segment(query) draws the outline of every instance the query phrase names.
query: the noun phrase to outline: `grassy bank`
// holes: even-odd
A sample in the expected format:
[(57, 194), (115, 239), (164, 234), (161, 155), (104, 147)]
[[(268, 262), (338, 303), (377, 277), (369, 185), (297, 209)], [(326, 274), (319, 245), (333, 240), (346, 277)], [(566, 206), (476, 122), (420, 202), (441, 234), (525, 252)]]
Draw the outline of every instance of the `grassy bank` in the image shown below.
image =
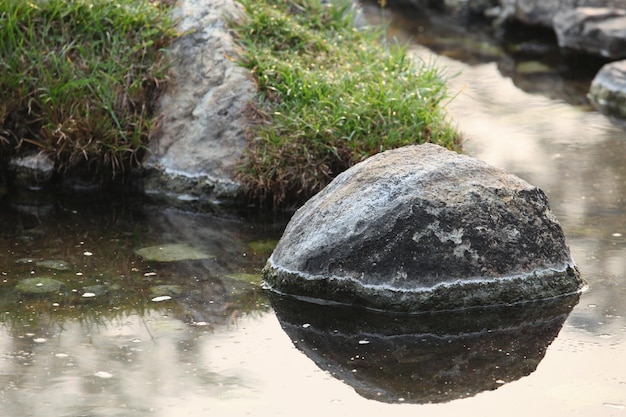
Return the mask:
[(2, 0), (0, 4), (0, 157), (4, 160), (17, 153), (44, 152), (51, 157), (59, 175), (88, 175), (102, 182), (118, 176), (140, 160), (153, 122), (153, 106), (167, 79), (167, 64), (161, 51), (175, 36), (173, 22), (169, 21), (165, 12), (166, 2), (151, 2), (140, 0), (50, 0), (41, 1)]
[(241, 0), (249, 17), (247, 24), (235, 28), (244, 51), (240, 63), (251, 71), (258, 84), (259, 97), (252, 110), (258, 122), (250, 132), (246, 163), (238, 176), (252, 196), (262, 201), (270, 200), (276, 205), (306, 199), (321, 189), (335, 176), (354, 164), (378, 152), (405, 145), (432, 142), (450, 149), (458, 149), (461, 145), (459, 135), (447, 120), (443, 106), (449, 98), (445, 78), (435, 64), (411, 60), (403, 47), (384, 40), (380, 31), (354, 29), (353, 16), (345, 6), (323, 4), (318, 0)]

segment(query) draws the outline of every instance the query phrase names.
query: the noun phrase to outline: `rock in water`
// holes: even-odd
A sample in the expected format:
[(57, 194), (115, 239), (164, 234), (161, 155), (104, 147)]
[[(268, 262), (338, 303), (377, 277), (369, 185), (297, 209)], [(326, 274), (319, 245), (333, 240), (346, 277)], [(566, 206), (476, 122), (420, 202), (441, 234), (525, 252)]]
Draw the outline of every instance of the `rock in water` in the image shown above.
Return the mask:
[(626, 122), (626, 60), (605, 64), (595, 77), (591, 84), (588, 96), (595, 108), (612, 119), (619, 124), (624, 125)]
[(38, 278), (34, 277), (20, 280), (17, 284), (15, 288), (18, 293), (29, 295), (51, 294), (64, 292), (66, 287), (64, 283), (58, 280), (48, 277), (40, 277)]
[(435, 145), (426, 144), (401, 148), (376, 155), (344, 172), (296, 212), (264, 269), (265, 286), (280, 293), (388, 310), (411, 312), (506, 304), (554, 297), (580, 292), (584, 284), (569, 252), (561, 227), (550, 210), (544, 192), (519, 178), (471, 157), (460, 155)]

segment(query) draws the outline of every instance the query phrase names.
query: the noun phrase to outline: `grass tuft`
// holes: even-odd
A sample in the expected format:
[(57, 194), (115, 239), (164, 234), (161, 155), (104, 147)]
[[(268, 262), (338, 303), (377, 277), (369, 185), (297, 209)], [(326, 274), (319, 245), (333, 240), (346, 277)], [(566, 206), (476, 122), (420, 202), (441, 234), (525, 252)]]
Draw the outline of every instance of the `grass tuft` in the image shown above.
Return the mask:
[(432, 142), (457, 151), (460, 147), (460, 135), (450, 124), (443, 106), (449, 98), (444, 75), (433, 63), (419, 62), (407, 56), (406, 47), (381, 42), (382, 32), (370, 29), (356, 30), (349, 6), (330, 2), (324, 5), (318, 0), (241, 0), (249, 18), (247, 22), (234, 28), (243, 51), (239, 63), (251, 71), (258, 85), (259, 92), (258, 101), (252, 104), (258, 123), (249, 131), (249, 143), (244, 164), (239, 173), (239, 178), (250, 195), (261, 202), (272, 201), (275, 206), (302, 202), (320, 190), (342, 171), (376, 153), (405, 145)]
[(5, 159), (17, 153), (44, 152), (53, 159), (57, 173), (76, 175), (91, 175), (102, 180), (114, 178), (138, 163), (154, 123), (153, 108), (156, 98), (164, 89), (167, 79), (168, 64), (162, 51), (175, 37), (174, 24), (166, 15), (166, 2), (135, 0), (2, 0), (0, 4), (0, 158)]

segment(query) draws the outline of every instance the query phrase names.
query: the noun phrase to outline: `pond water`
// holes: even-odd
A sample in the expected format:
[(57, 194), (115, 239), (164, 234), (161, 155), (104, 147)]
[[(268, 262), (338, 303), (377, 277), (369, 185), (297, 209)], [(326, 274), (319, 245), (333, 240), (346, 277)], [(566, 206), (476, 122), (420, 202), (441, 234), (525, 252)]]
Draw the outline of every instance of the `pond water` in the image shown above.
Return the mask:
[[(20, 195), (3, 189), (0, 207), (0, 416), (295, 416), (456, 416), (460, 415), (509, 416), (547, 415), (626, 416), (626, 134), (579, 101), (549, 98), (576, 85), (553, 76), (545, 93), (527, 93), (502, 73), (502, 57), (464, 63), (441, 54), (436, 61), (452, 75), (451, 88), (459, 94), (447, 106), (466, 138), (463, 151), (514, 173), (545, 190), (589, 289), (576, 299), (491, 310), (402, 317), (339, 307), (319, 306), (271, 297), (259, 289), (260, 272), (287, 220), (241, 212), (190, 212), (138, 197), (118, 196), (72, 198)], [(141, 248), (153, 248), (170, 261), (153, 260)], [(414, 35), (397, 23), (392, 32), (400, 38)], [(418, 57), (429, 57), (431, 53), (416, 45), (411, 51)], [(45, 277), (61, 284), (45, 294)]]

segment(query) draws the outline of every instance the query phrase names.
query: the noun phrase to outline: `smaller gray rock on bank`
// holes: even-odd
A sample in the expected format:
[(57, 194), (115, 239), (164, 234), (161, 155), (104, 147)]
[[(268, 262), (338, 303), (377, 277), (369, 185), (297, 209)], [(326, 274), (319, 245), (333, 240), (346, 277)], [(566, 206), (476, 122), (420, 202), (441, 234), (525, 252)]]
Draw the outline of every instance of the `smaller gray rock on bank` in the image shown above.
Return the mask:
[(160, 126), (149, 145), (149, 155), (144, 164), (146, 174), (142, 185), (147, 194), (191, 200), (234, 200), (241, 192), (240, 184), (235, 180), (236, 170), (246, 147), (245, 132), (251, 123), (245, 110), (256, 93), (256, 86), (248, 71), (238, 65), (235, 59), (239, 52), (229, 29), (229, 21), (238, 21), (246, 18), (242, 5), (234, 0), (181, 0), (174, 9), (174, 18), (179, 19), (179, 31), (184, 34), (174, 42), (169, 51), (173, 60), (171, 85), (159, 102)]
[(265, 284), (276, 292), (380, 309), (411, 312), (504, 304), (554, 297), (579, 292), (584, 285), (571, 258), (560, 226), (549, 209), (547, 199), (541, 190), (514, 176), (478, 160), (429, 144), (406, 147), (381, 153), (347, 170), (295, 213), (264, 269)]
[(590, 87), (588, 97), (597, 110), (626, 126), (626, 60), (605, 64), (595, 77)]

